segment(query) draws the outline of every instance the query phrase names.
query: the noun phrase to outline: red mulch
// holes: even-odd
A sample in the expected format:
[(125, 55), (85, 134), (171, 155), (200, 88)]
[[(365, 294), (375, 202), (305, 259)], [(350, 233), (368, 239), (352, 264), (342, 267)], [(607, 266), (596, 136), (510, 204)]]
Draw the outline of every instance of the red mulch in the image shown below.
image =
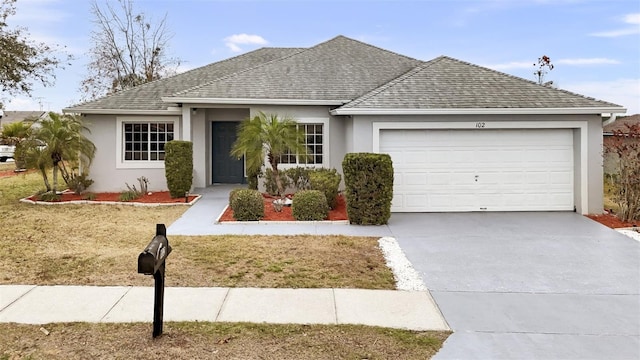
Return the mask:
[(587, 217), (604, 225), (611, 228), (617, 228), (634, 227), (639, 226), (640, 222), (625, 222), (619, 219), (616, 215), (609, 213), (610, 214), (592, 215), (587, 215)]
[[(276, 212), (273, 207), (272, 203), (275, 198), (265, 195), (264, 198), (264, 206), (265, 216), (261, 221), (295, 221), (292, 214), (292, 210), (291, 206), (284, 206), (281, 212)], [(330, 211), (327, 220), (335, 221), (342, 220), (347, 220), (346, 202), (343, 195), (338, 195), (336, 208)], [(229, 221), (236, 221), (233, 217), (233, 211), (230, 206), (227, 208), (219, 220), (220, 222)]]
[(0, 178), (10, 177), (13, 176), (30, 173), (35, 171), (36, 170), (19, 171), (17, 172), (12, 169), (8, 169), (10, 170), (4, 170), (0, 171)]
[[(79, 195), (70, 192), (66, 192), (61, 195), (60, 200), (55, 202), (65, 202), (83, 200), (87, 200), (93, 202), (119, 202), (120, 193), (95, 193), (95, 198), (91, 200), (86, 199), (87, 194)], [(161, 204), (172, 203), (185, 203), (185, 197), (175, 198), (171, 198), (169, 191), (161, 191), (157, 192), (153, 192), (146, 194), (139, 198), (128, 202), (133, 203), (157, 203)], [(197, 197), (193, 195), (189, 195), (188, 202), (192, 201)], [(30, 196), (28, 200), (36, 201), (35, 196)]]

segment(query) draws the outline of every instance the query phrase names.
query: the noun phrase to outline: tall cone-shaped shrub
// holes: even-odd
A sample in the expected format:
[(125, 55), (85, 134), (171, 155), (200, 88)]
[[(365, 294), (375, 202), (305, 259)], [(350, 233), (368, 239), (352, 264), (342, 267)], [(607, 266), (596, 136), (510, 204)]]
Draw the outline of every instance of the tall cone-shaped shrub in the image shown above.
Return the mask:
[(393, 194), (393, 167), (391, 157), (387, 154), (361, 153), (347, 153), (342, 163), (346, 190), (347, 211), (350, 223), (361, 225), (379, 225), (386, 224), (390, 217), (390, 211)]
[(185, 197), (186, 193), (190, 191), (193, 179), (193, 144), (188, 141), (173, 140), (165, 143), (165, 175), (169, 191), (172, 198)]

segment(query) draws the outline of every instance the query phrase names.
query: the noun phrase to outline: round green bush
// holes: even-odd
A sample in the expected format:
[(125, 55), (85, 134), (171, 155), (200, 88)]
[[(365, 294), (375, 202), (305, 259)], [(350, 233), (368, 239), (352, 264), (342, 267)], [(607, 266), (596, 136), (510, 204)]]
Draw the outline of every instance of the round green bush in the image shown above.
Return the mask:
[(258, 190), (242, 189), (233, 194), (230, 205), (233, 211), (234, 218), (239, 221), (258, 221), (264, 217), (264, 203), (262, 195)]
[(378, 225), (387, 224), (391, 214), (390, 209), (393, 196), (393, 181), (394, 177), (392, 160), (388, 154), (361, 153), (347, 153), (342, 162), (345, 184), (345, 192), (347, 203), (347, 211), (350, 223), (360, 225)]
[(303, 190), (296, 193), (293, 199), (292, 212), (294, 218), (299, 221), (317, 221), (327, 219), (329, 208), (326, 197), (321, 191), (315, 190)]
[(335, 208), (337, 204), (337, 197), (341, 180), (340, 174), (334, 169), (319, 168), (308, 172), (308, 176), (311, 189), (323, 192), (331, 209)]

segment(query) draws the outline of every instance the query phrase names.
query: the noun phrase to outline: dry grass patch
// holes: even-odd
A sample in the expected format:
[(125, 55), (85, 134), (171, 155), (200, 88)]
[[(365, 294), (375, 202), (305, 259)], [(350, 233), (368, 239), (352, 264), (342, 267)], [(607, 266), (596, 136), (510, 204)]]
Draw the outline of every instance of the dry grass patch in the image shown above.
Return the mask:
[(35, 325), (0, 324), (0, 331), (3, 335), (0, 345), (0, 359), (27, 358), (36, 359), (117, 359), (131, 358), (178, 359), (327, 359), (331, 358), (354, 359), (429, 359), (440, 349), (450, 332), (417, 332), (360, 326), (236, 324), (232, 323), (166, 323), (164, 334), (156, 340), (151, 339), (151, 324), (95, 324), (76, 323), (72, 324), (50, 324), (45, 326), (50, 332), (49, 336), (44, 335)]
[(337, 288), (396, 289), (393, 274), (387, 266), (375, 238), (335, 236), (205, 236), (201, 237), (171, 237), (170, 241), (174, 249), (168, 260), (168, 282), (191, 283), (197, 282), (200, 286), (312, 288)]
[[(40, 187), (41, 180), (36, 173), (0, 179), (0, 228), (3, 234), (0, 238), (0, 284), (152, 285), (152, 278), (137, 274), (137, 256), (153, 237), (156, 223), (171, 224), (185, 211), (187, 207), (166, 207), (152, 208), (105, 205), (59, 205), (45, 206), (19, 203), (17, 199), (35, 193)], [(359, 238), (339, 236), (227, 236), (169, 237), (173, 250), (167, 262), (167, 286), (180, 286), (291, 287), (298, 288), (338, 287), (377, 289), (394, 289), (394, 279), (374, 238)]]

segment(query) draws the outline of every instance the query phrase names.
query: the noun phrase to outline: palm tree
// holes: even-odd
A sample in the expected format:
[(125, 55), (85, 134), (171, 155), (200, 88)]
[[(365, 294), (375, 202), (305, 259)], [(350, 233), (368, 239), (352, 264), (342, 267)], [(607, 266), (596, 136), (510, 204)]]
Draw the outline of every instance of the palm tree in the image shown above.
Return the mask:
[[(72, 115), (61, 115), (51, 112), (49, 115), (49, 119), (45, 119), (39, 122), (39, 128), (34, 131), (34, 141), (31, 145), (30, 153), (34, 156), (30, 157), (37, 165), (40, 169), (48, 191), (56, 192), (58, 183), (58, 172), (60, 171), (65, 181), (68, 181), (69, 175), (65, 166), (65, 162), (77, 162), (90, 164), (95, 154), (96, 148), (94, 144), (83, 134), (91, 131), (84, 125), (80, 117)], [(43, 169), (48, 158), (49, 165), (53, 167), (52, 182), (52, 187), (49, 188), (46, 173)]]
[(298, 128), (296, 121), (290, 117), (280, 117), (275, 114), (267, 114), (260, 112), (255, 117), (246, 119), (239, 125), (237, 137), (230, 154), (238, 159), (245, 156), (248, 173), (252, 172), (257, 173), (263, 164), (266, 156), (271, 167), (280, 195), (284, 194), (284, 190), (278, 169), (281, 156), (291, 152), (303, 156), (307, 156), (307, 149), (305, 145), (305, 135), (303, 130)]

